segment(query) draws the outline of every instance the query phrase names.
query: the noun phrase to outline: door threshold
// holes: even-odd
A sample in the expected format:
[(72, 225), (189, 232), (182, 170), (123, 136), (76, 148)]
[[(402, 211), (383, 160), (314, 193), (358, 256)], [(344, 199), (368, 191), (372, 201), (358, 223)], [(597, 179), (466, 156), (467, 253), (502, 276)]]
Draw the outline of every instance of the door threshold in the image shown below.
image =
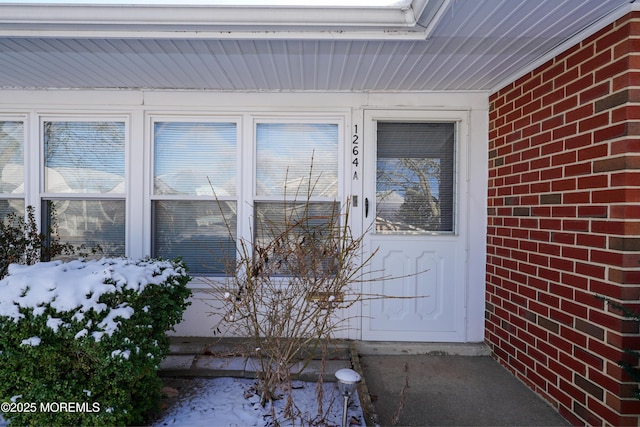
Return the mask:
[(491, 352), (488, 346), (484, 342), (470, 343), (449, 343), (427, 342), (402, 342), (380, 341), (354, 341), (354, 345), (358, 353), (364, 355), (448, 355), (471, 356), (490, 356)]

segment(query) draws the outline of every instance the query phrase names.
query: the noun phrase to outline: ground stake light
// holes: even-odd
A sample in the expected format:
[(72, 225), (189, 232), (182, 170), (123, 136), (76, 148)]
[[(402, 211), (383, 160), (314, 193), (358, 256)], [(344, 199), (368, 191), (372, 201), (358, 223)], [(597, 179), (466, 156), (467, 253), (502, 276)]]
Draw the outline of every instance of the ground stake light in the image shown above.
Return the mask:
[(354, 394), (358, 384), (361, 380), (361, 376), (352, 369), (344, 368), (336, 371), (335, 376), (338, 382), (338, 388), (344, 399), (342, 427), (347, 427), (347, 411), (349, 398)]

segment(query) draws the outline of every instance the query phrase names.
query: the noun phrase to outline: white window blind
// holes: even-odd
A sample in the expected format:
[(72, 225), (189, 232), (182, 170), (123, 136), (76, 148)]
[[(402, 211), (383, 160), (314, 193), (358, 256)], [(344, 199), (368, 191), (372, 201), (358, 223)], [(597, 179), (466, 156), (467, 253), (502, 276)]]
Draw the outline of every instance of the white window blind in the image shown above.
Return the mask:
[(44, 133), (45, 192), (52, 193), (83, 193), (104, 194), (109, 193), (124, 194), (125, 190), (124, 180), (125, 158), (125, 126), (123, 122), (44, 122)]
[[(256, 250), (271, 252), (271, 254), (261, 253), (272, 263), (277, 263), (276, 273), (285, 275), (292, 274), (298, 266), (291, 263), (307, 262), (295, 257), (304, 253), (313, 254), (311, 247), (317, 239), (333, 238), (330, 228), (339, 224), (339, 203), (335, 201), (338, 193), (338, 164), (339, 128), (338, 124), (316, 123), (258, 123), (256, 127), (256, 199), (254, 203), (255, 224), (253, 228)], [(303, 249), (293, 250), (302, 243), (307, 246)], [(289, 250), (280, 248), (275, 250), (280, 245), (289, 245)]]
[(235, 123), (218, 123), (158, 122), (154, 124), (154, 194), (212, 195), (223, 196), (236, 196), (236, 136), (237, 132)]
[(11, 213), (22, 215), (25, 209), (24, 202), (24, 125), (22, 121), (11, 121), (0, 121), (0, 219)]
[(454, 189), (455, 123), (405, 123), (377, 122), (376, 229), (377, 233), (387, 233), (454, 232)]
[(153, 256), (168, 259), (182, 257), (192, 274), (211, 275), (221, 275), (231, 272), (235, 259), (235, 240), (237, 224), (236, 180), (237, 132), (237, 123), (205, 122), (178, 122), (165, 121), (154, 123), (154, 195), (152, 203), (153, 227), (152, 248)]
[(106, 255), (125, 255), (125, 123), (120, 121), (44, 121), (43, 126), (44, 190), (46, 194), (43, 200), (43, 224), (50, 225), (53, 213), (57, 219), (57, 229), (53, 231), (58, 233), (62, 241), (85, 246), (89, 248), (99, 245)]
[(193, 274), (214, 275), (220, 275), (233, 272), (235, 258), (236, 206), (236, 202), (208, 200), (155, 200), (153, 204), (153, 253), (155, 257), (170, 259), (181, 257)]
[(338, 186), (338, 124), (299, 123), (258, 123), (256, 127), (256, 196), (274, 196), (303, 199), (309, 194), (313, 197), (336, 197)]
[[(94, 248), (100, 248), (102, 254), (108, 256), (125, 256), (125, 200), (111, 199), (102, 200), (96, 199), (44, 199), (42, 208), (44, 229), (52, 228), (52, 232), (58, 234), (62, 241), (73, 244), (78, 247), (82, 246), (87, 250)], [(51, 221), (55, 213), (56, 224)]]

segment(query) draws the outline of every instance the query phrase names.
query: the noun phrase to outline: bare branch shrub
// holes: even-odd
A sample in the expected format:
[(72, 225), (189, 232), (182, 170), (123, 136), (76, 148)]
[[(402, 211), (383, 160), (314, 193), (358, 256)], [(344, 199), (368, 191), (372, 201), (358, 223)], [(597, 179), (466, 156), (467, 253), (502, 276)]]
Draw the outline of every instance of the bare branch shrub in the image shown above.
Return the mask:
[(236, 243), (238, 252), (223, 285), (211, 279), (210, 291), (223, 307), (222, 320), (233, 333), (251, 338), (251, 351), (259, 365), (258, 387), (262, 405), (290, 393), (292, 375), (301, 372), (317, 352), (322, 356), (327, 350), (326, 343), (334, 337), (348, 319), (342, 314), (359, 300), (361, 294), (352, 286), (359, 284), (371, 258), (361, 259), (361, 247), (364, 236), (354, 236), (349, 225), (349, 205), (340, 206), (338, 202), (317, 202), (312, 199), (313, 185), (309, 184), (302, 201), (285, 197), (283, 203), (273, 204), (257, 213), (253, 241), (240, 239)]
[(323, 342), (330, 340), (346, 320), (337, 314), (358, 302), (358, 294), (351, 289), (353, 284), (358, 282), (367, 263), (360, 260), (361, 237), (354, 238), (348, 225), (348, 208), (341, 214), (337, 203), (319, 207), (308, 200), (303, 203), (290, 203), (285, 205), (283, 218), (279, 221), (272, 221), (253, 242), (238, 241), (239, 254), (234, 274), (228, 275), (226, 286), (216, 288), (224, 307), (223, 319), (241, 334), (252, 338), (256, 356), (259, 360), (261, 375), (259, 379), (262, 404), (277, 398), (279, 389), (290, 387), (293, 366), (302, 359), (310, 360), (314, 351), (327, 349)]

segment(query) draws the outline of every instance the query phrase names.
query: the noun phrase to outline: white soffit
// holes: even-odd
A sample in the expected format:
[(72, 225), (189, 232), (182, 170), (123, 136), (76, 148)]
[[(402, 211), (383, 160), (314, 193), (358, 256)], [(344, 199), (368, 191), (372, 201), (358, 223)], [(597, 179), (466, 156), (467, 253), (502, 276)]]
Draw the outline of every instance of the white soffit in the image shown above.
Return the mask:
[[(271, 11), (251, 26), (248, 12), (257, 13), (257, 8), (230, 8), (214, 23), (203, 14), (210, 8), (196, 9), (171, 6), (167, 9), (152, 7), (144, 14), (145, 6), (100, 6), (96, 9), (69, 6), (66, 12), (50, 5), (24, 9), (25, 5), (7, 4), (0, 1), (0, 88), (13, 89), (59, 88), (64, 89), (145, 89), (239, 91), (393, 92), (410, 91), (493, 91), (565, 48), (631, 10), (632, 0), (414, 0), (404, 5), (416, 19), (399, 18), (395, 7), (393, 22), (385, 13), (386, 8), (360, 9), (362, 16), (350, 13), (354, 8), (322, 8), (307, 22), (282, 8), (266, 8)], [(337, 11), (345, 12), (340, 25), (327, 20)], [(222, 24), (231, 26), (226, 32), (220, 32)], [(378, 17), (379, 26), (373, 25), (372, 16)], [(20, 10), (30, 12), (21, 17)], [(305, 8), (305, 13), (317, 10)]]

